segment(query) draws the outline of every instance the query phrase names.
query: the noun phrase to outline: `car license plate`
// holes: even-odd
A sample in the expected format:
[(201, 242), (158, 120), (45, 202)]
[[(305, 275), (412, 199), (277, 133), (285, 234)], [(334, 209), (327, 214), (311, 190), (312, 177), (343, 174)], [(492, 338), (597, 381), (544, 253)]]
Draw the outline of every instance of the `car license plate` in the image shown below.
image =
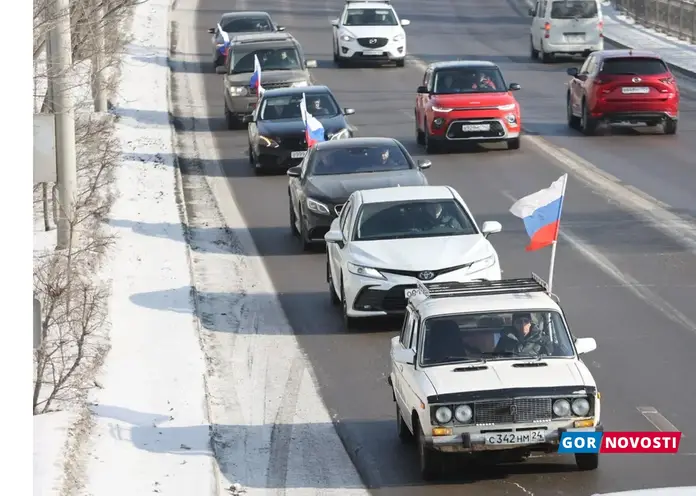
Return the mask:
[(650, 91), (648, 87), (622, 87), (622, 93), (625, 94), (646, 94)]
[(382, 55), (382, 51), (376, 50), (367, 50), (363, 52), (363, 55), (370, 56), (375, 56)]
[(298, 158), (303, 158), (306, 156), (307, 152), (308, 151), (294, 151), (292, 152), (291, 153), (291, 158), (295, 159)]
[(419, 288), (413, 288), (411, 289), (406, 289), (404, 292), (406, 300), (412, 297), (417, 294), (422, 294), (422, 293)]
[(584, 42), (584, 35), (566, 35), (566, 39), (568, 43), (580, 43)]
[(465, 132), (480, 131), (489, 131), (490, 129), (490, 124), (476, 124), (474, 125), (462, 125), (461, 131)]
[(513, 432), (488, 434), (485, 435), (485, 443), (488, 445), (509, 445), (532, 444), (542, 443), (545, 442), (545, 431), (541, 430), (536, 430), (534, 431)]

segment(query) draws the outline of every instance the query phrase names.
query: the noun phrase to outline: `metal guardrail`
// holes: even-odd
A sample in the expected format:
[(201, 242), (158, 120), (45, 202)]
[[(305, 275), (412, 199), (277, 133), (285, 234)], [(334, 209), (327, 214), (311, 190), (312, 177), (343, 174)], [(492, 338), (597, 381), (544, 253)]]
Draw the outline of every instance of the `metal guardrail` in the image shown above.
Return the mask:
[(696, 43), (696, 1), (692, 0), (612, 0), (612, 5), (620, 12), (634, 19), (638, 23), (647, 27), (692, 43)]

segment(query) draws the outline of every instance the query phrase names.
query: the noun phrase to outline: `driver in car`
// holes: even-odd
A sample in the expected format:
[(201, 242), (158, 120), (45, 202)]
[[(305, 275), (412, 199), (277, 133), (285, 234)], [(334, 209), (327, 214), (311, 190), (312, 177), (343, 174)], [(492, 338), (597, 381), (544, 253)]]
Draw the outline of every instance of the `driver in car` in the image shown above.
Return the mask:
[(541, 331), (532, 320), (530, 313), (515, 313), (512, 317), (514, 331), (506, 334), (501, 337), (495, 349), (494, 353), (511, 354), (518, 356), (528, 356), (537, 357), (541, 355), (550, 355), (549, 342)]

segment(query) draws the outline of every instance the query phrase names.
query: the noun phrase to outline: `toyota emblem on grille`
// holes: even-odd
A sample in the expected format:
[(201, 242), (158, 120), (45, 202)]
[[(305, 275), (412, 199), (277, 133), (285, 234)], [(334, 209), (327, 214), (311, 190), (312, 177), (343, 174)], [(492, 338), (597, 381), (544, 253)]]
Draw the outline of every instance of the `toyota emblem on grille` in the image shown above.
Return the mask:
[(640, 77), (635, 77), (631, 80), (633, 81), (631, 82), (638, 83), (642, 81)]
[(517, 408), (515, 404), (511, 405), (509, 409), (510, 415), (514, 417), (515, 416), (517, 412)]
[(369, 40), (369, 44), (376, 44), (377, 42), (377, 40), (373, 38)]
[(430, 280), (434, 278), (435, 276), (435, 274), (433, 272), (429, 271), (424, 271), (419, 274), (418, 273), (418, 278), (422, 280)]

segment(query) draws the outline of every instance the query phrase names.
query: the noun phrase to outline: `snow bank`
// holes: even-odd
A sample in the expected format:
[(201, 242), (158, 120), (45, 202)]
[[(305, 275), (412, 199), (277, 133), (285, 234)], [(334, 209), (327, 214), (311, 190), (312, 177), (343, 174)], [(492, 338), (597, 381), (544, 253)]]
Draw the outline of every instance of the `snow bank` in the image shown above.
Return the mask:
[(52, 412), (33, 417), (33, 462), (34, 484), (33, 495), (38, 496), (48, 496), (60, 494), (64, 468), (64, 456), (69, 429), (76, 421), (77, 415), (70, 412)]

